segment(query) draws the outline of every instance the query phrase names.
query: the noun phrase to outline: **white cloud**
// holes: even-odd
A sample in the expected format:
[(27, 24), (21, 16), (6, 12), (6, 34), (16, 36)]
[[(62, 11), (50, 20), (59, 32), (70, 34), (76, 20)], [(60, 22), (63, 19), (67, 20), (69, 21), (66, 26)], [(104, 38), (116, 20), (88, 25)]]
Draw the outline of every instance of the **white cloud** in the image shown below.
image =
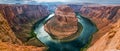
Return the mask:
[(32, 1), (44, 2), (70, 2), (72, 0), (34, 0)]
[(10, 3), (14, 3), (22, 1), (20, 2), (25, 3), (26, 3), (34, 1), (39, 2), (65, 2), (76, 3), (77, 2), (82, 3), (86, 2), (91, 3), (99, 3), (103, 4), (101, 3), (112, 4), (120, 4), (120, 0), (9, 0), (11, 1), (7, 0), (0, 0), (0, 3), (7, 3), (5, 4)]

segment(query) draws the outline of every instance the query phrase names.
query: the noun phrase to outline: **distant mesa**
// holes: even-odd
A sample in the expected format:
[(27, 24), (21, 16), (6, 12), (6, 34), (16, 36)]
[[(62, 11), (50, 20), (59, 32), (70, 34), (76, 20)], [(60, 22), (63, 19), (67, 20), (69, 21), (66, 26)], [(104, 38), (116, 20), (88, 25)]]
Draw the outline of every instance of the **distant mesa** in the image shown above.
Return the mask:
[(51, 36), (52, 34), (52, 38), (53, 37), (56, 39), (63, 39), (72, 35), (76, 33), (78, 29), (78, 20), (75, 13), (74, 13), (73, 9), (66, 5), (60, 5), (60, 7), (59, 5), (55, 11), (55, 13), (54, 17), (53, 17), (49, 20), (48, 20), (44, 26), (45, 31), (49, 33)]

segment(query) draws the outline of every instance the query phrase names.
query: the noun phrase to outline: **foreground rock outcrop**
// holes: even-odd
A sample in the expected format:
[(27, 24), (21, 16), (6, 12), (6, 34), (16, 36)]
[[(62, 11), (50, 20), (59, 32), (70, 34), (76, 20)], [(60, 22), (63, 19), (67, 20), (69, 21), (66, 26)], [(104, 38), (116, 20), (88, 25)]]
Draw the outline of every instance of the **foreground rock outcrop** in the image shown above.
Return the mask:
[(0, 51), (44, 51), (45, 49), (45, 47), (41, 47), (29, 46), (24, 46), (24, 44), (20, 41), (22, 40), (20, 40), (16, 37), (14, 33), (10, 27), (7, 21), (0, 12)]
[(90, 48), (86, 51), (120, 51), (120, 21), (119, 21), (113, 25), (111, 29), (107, 32), (106, 33), (106, 34), (101, 37), (99, 38), (101, 39), (99, 39), (95, 42), (96, 43), (89, 47)]
[(0, 51), (45, 51), (47, 49), (45, 47), (41, 47), (29, 46), (20, 45), (8, 43), (9, 42), (0, 42)]
[(77, 32), (78, 28), (78, 21), (76, 15), (72, 9), (68, 6), (64, 5), (60, 5), (62, 6), (58, 6), (58, 7), (55, 11), (55, 16), (53, 17), (49, 20), (48, 21), (45, 25), (46, 26), (44, 26), (46, 31), (57, 39), (61, 39), (71, 36), (75, 33)]

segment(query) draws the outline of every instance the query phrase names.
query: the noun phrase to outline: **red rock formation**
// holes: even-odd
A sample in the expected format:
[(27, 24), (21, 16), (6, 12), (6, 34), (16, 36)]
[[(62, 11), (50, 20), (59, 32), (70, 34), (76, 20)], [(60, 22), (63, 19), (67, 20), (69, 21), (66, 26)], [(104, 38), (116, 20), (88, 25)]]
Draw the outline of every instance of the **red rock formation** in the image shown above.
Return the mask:
[(111, 29), (107, 32), (106, 31), (106, 35), (105, 33), (102, 37), (99, 38), (101, 39), (99, 39), (95, 42), (96, 43), (91, 46), (90, 47), (87, 51), (119, 51), (120, 49), (120, 21), (116, 22), (118, 23), (114, 23), (114, 25), (112, 24), (113, 25)]
[(120, 13), (120, 10), (119, 12), (120, 8), (119, 6), (93, 6), (95, 5), (91, 6), (88, 5), (87, 7), (85, 6), (81, 8), (80, 13), (84, 16), (90, 19), (94, 22), (95, 22), (95, 23), (97, 26), (99, 30), (98, 32), (93, 35), (93, 38), (91, 43), (87, 51), (115, 51), (119, 50), (119, 41), (118, 43), (119, 39), (118, 37), (119, 37), (118, 33), (119, 35), (119, 29), (120, 31), (119, 26), (120, 25), (115, 23), (118, 21), (119, 22), (118, 20), (119, 20), (120, 16), (119, 17)]
[(7, 21), (0, 12), (0, 41), (5, 42), (7, 42), (15, 44), (22, 44), (20, 40), (17, 38), (16, 37), (14, 33), (10, 27)]
[[(90, 18), (94, 23), (95, 21), (95, 23), (97, 26), (99, 30), (95, 35), (94, 33), (93, 39), (91, 44), (93, 44), (95, 42), (102, 36), (107, 32), (109, 31), (111, 27), (110, 23), (112, 23), (116, 22), (119, 18), (120, 17), (115, 15), (117, 14), (118, 16), (117, 12), (120, 7), (118, 6), (104, 6), (98, 5), (100, 6), (93, 6), (95, 5), (91, 6), (87, 5), (89, 6), (83, 6), (80, 10), (81, 15), (86, 16), (84, 17)], [(115, 8), (116, 8), (116, 9), (115, 10)], [(113, 15), (113, 13), (114, 13), (114, 14)], [(111, 18), (113, 19), (110, 19)], [(103, 32), (103, 30), (104, 30), (104, 31)]]
[(63, 5), (65, 6), (61, 5), (63, 6), (58, 6), (58, 7), (55, 11), (55, 16), (48, 21), (45, 25), (45, 29), (46, 31), (54, 36), (56, 37), (54, 38), (60, 39), (64, 39), (62, 38), (68, 37), (77, 32), (78, 29), (77, 24), (77, 19), (75, 14), (72, 9), (68, 6)]
[[(120, 6), (101, 6), (100, 4), (99, 6), (94, 6), (94, 5), (93, 6), (90, 6), (88, 5), (88, 6), (84, 6), (80, 9), (80, 14), (81, 14), (87, 17), (91, 17), (91, 18), (101, 18), (101, 19), (108, 19), (114, 21), (114, 20), (118, 20), (113, 18), (117, 18), (115, 16), (117, 14), (117, 11), (120, 9)], [(113, 20), (114, 19), (114, 20)]]
[[(26, 46), (26, 45), (22, 43), (22, 41), (20, 40), (15, 35), (13, 31), (9, 25), (10, 22), (8, 23), (7, 20), (5, 19), (5, 17), (4, 17), (5, 15), (4, 15), (5, 14), (2, 9), (0, 9), (0, 51), (43, 51), (47, 49), (45, 47), (35, 47), (35, 46), (42, 46), (39, 44), (40, 42), (35, 37), (31, 39), (25, 44), (34, 45), (34, 46)], [(10, 12), (5, 13), (8, 14), (10, 16), (10, 15), (12, 16), (16, 14), (11, 15), (13, 12), (12, 10), (11, 13)], [(15, 19), (10, 17), (8, 19)], [(14, 22), (12, 22), (14, 24)], [(9, 20), (12, 21), (12, 20)], [(1, 7), (2, 8), (2, 6)], [(16, 34), (16, 35), (18, 35)], [(4, 7), (4, 6), (3, 7)], [(9, 8), (10, 9), (10, 8)], [(8, 10), (9, 11), (9, 10)], [(4, 16), (3, 15), (4, 15)], [(22, 32), (21, 32), (22, 33)], [(24, 36), (24, 35), (23, 35)]]
[(41, 5), (3, 5), (5, 4), (2, 5), (1, 3), (0, 8), (0, 13), (4, 16), (2, 17), (6, 17), (5, 18), (8, 22), (10, 26), (14, 32), (17, 37), (18, 38), (23, 42), (25, 43), (26, 42), (30, 45), (33, 43), (29, 43), (26, 41), (30, 41), (31, 38), (35, 40), (33, 44), (33, 45), (37, 46), (41, 46), (40, 43), (36, 43), (39, 42), (37, 39), (32, 38), (32, 36), (30, 32), (31, 32), (32, 26), (34, 23), (40, 19), (41, 19), (46, 16), (47, 16), (49, 12), (48, 13), (47, 8)]

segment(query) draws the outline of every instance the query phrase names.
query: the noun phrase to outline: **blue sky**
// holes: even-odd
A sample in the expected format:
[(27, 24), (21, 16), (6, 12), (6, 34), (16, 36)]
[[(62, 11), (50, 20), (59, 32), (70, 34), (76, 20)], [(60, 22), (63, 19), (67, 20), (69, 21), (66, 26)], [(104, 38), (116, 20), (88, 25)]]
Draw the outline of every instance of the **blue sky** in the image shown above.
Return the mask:
[(0, 3), (8, 3), (12, 2), (12, 3), (20, 1), (21, 2), (25, 3), (34, 1), (39, 2), (66, 2), (77, 3), (75, 2), (82, 3), (86, 2), (89, 3), (94, 3), (107, 4), (120, 4), (120, 0), (0, 0)]

